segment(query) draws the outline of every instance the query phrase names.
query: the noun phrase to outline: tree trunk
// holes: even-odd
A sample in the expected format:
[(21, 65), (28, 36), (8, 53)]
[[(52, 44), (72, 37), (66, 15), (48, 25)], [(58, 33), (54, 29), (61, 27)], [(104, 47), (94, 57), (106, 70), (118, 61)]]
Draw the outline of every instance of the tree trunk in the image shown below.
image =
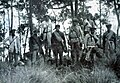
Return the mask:
[(101, 18), (101, 12), (102, 14), (101, 9), (101, 0), (99, 1), (100, 5), (99, 4), (100, 8), (100, 46), (102, 46), (102, 31)]
[(30, 0), (29, 3), (30, 4), (29, 9), (29, 23), (30, 31), (30, 35), (34, 34), (33, 33), (33, 29), (32, 16), (32, 0)]
[(73, 19), (74, 15), (73, 4), (72, 0), (71, 0), (70, 4), (71, 2), (71, 16)]
[(13, 4), (13, 0), (11, 0), (11, 23), (10, 30), (12, 30), (13, 26), (13, 6), (12, 8)]
[(77, 17), (78, 9), (78, 0), (75, 0), (75, 17)]
[(8, 17), (8, 25), (10, 31), (10, 20), (9, 9), (7, 9)]
[(117, 18), (118, 22), (117, 33), (117, 37), (118, 37), (120, 24), (119, 13), (118, 14), (117, 9), (116, 5), (117, 5), (115, 0), (114, 1), (114, 5)]

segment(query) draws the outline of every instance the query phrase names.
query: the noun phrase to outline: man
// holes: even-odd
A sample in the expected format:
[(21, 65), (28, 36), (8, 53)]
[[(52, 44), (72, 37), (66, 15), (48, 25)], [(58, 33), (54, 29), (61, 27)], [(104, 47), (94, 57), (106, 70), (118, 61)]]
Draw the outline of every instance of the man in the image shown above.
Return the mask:
[(8, 37), (4, 40), (3, 39), (3, 44), (4, 44), (8, 45), (7, 42), (8, 41), (9, 41), (9, 53), (8, 57), (9, 59), (9, 63), (12, 64), (14, 59), (15, 63), (13, 64), (16, 66), (18, 63), (18, 55), (20, 51), (20, 41), (18, 37), (19, 36), (15, 36), (15, 29), (12, 29), (10, 32), (10, 36)]
[(73, 24), (71, 28), (70, 27), (69, 37), (69, 41), (68, 42), (71, 47), (71, 56), (73, 64), (76, 64), (81, 56), (80, 50), (81, 51), (82, 50), (82, 46), (83, 36), (83, 32), (81, 28), (78, 24), (78, 19), (77, 18), (73, 18)]
[(106, 56), (109, 60), (110, 59), (110, 55), (109, 57), (110, 53), (112, 53), (116, 52), (116, 34), (111, 30), (111, 26), (113, 25), (110, 24), (106, 24), (107, 31), (103, 34), (103, 54), (104, 52)]
[(33, 35), (30, 37), (29, 42), (30, 52), (32, 52), (31, 59), (32, 64), (35, 64), (36, 58), (37, 60), (37, 56), (39, 49), (39, 42), (40, 44), (39, 39), (37, 35), (38, 31), (36, 28), (34, 31), (33, 29)]
[(96, 36), (95, 31), (97, 29), (91, 26), (89, 26), (90, 30), (90, 32), (89, 33), (85, 35), (85, 41), (84, 39), (85, 44), (86, 56), (85, 60), (86, 59), (89, 63), (89, 61), (92, 62), (93, 65), (94, 63), (95, 56), (100, 57), (98, 52), (97, 51), (97, 50), (99, 46), (99, 38)]
[(51, 42), (52, 46), (53, 53), (55, 57), (56, 67), (58, 67), (58, 54), (59, 56), (59, 64), (62, 65), (63, 61), (62, 63), (63, 59), (62, 61), (63, 55), (64, 47), (66, 47), (66, 42), (65, 38), (64, 33), (63, 34), (60, 30), (59, 32), (60, 26), (61, 25), (56, 25), (55, 28), (56, 29), (52, 34)]
[(52, 28), (52, 24), (50, 22), (50, 17), (47, 15), (45, 15), (44, 18), (44, 20), (42, 24), (42, 30), (43, 36), (43, 40), (45, 44), (45, 50), (46, 56), (47, 54), (49, 58), (51, 54), (51, 40)]

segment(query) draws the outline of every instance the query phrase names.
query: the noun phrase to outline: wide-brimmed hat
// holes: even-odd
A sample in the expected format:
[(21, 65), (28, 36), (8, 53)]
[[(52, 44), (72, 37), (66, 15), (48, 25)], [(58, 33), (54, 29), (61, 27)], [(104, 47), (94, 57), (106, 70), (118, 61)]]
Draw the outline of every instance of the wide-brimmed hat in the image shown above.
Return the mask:
[(44, 18), (50, 18), (50, 16), (48, 15), (44, 15), (43, 19)]
[(77, 18), (73, 18), (73, 22), (78, 22), (78, 19)]
[(106, 25), (107, 28), (112, 26), (113, 25), (109, 23), (107, 24)]
[(60, 27), (59, 23), (58, 25), (55, 25), (55, 30), (58, 26), (60, 29)]

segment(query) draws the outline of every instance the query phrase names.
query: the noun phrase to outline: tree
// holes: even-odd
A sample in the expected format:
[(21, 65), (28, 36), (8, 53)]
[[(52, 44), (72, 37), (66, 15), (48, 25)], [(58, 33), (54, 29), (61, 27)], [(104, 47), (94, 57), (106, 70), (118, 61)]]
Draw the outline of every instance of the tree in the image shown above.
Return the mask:
[(117, 17), (118, 24), (117, 31), (117, 36), (118, 36), (120, 25), (120, 19), (119, 15), (120, 11), (119, 13), (120, 6), (119, 2), (120, 2), (119, 0), (102, 0), (109, 8), (112, 4), (114, 8), (113, 10), (114, 12), (112, 13), (116, 12), (115, 13)]

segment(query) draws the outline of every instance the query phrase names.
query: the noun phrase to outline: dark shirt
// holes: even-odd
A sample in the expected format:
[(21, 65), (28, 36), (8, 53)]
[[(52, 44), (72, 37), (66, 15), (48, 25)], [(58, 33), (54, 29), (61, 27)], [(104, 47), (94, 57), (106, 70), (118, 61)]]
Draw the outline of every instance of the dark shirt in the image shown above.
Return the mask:
[[(108, 40), (108, 36), (109, 32), (107, 30), (103, 35), (103, 47), (105, 50), (105, 44)], [(112, 31), (113, 34), (112, 35), (109, 40), (109, 41), (113, 41), (115, 45), (115, 50), (116, 48), (116, 34)]]
[(38, 47), (40, 42), (39, 39), (36, 35), (32, 35), (34, 36), (31, 36), (29, 40), (29, 44), (30, 50), (34, 49), (34, 47), (33, 49), (34, 45), (36, 45), (37, 43)]
[[(61, 45), (61, 42), (57, 40), (56, 36), (55, 35), (53, 31), (51, 39), (51, 43), (52, 45), (57, 44)], [(65, 37), (63, 32), (59, 31), (57, 31), (63, 40), (64, 45), (66, 45), (66, 42)]]

